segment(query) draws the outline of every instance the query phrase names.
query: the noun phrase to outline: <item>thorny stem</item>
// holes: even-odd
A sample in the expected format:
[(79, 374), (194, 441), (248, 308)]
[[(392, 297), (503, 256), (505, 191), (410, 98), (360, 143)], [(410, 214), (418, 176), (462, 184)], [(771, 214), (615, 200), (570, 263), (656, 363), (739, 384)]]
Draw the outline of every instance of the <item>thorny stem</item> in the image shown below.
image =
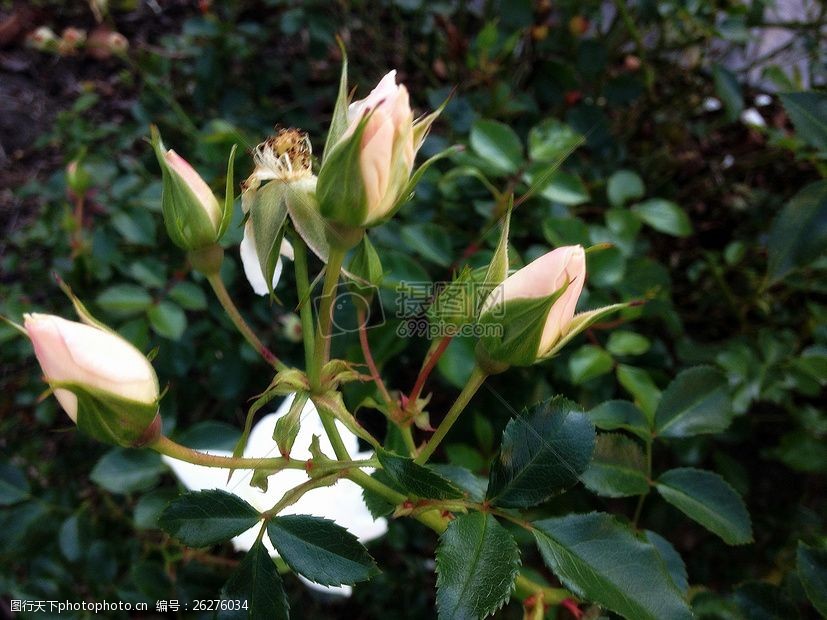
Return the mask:
[(208, 273), (207, 278), (218, 300), (234, 325), (244, 338), (267, 363), (279, 370), (283, 370), (288, 367), (280, 361), (260, 340), (245, 321), (238, 310), (228, 292), (218, 272), (209, 274)]
[(476, 392), (488, 376), (479, 366), (475, 366), (464, 388), (429, 441), (422, 449), (415, 459), (416, 463), (423, 464), (427, 461), (442, 441)]
[(210, 467), (218, 467), (230, 469), (266, 469), (270, 470), (291, 469), (306, 469), (306, 461), (297, 460), (283, 457), (253, 458), (223, 456), (209, 454), (192, 449), (177, 443), (162, 434), (157, 440), (147, 446), (159, 453), (189, 463)]

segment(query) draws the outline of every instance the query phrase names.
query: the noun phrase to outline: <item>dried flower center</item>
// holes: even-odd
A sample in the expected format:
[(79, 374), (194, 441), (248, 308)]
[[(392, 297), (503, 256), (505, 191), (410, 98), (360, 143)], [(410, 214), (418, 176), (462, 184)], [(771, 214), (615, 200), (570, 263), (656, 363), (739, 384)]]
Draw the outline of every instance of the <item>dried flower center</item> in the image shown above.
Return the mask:
[(261, 181), (273, 179), (287, 181), (294, 181), (309, 176), (311, 172), (311, 163), (312, 147), (307, 133), (294, 128), (278, 129), (276, 134), (270, 137), (256, 147), (253, 154), (255, 165), (253, 176)]

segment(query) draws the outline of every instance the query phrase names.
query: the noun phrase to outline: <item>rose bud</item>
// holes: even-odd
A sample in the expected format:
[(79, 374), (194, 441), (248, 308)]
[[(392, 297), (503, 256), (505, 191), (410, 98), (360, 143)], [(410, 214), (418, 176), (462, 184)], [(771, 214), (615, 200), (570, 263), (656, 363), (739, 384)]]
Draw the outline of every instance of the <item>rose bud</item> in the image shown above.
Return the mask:
[(27, 35), (27, 44), (34, 49), (41, 51), (51, 51), (56, 49), (58, 44), (58, 37), (50, 27), (42, 26)]
[(160, 433), (160, 418), (158, 414), (159, 386), (153, 367), (143, 354), (125, 339), (103, 328), (67, 320), (57, 316), (44, 314), (26, 314), (24, 324), (45, 377), (61, 406), (80, 429), (101, 441), (128, 447), (142, 445), (151, 441)]
[(526, 366), (548, 357), (562, 337), (568, 333), (586, 277), (585, 251), (581, 245), (558, 248), (533, 261), (507, 278), (488, 295), (481, 308), (480, 323), (492, 329), (484, 330), (480, 343), (481, 355), (500, 364)]
[(438, 112), (415, 121), (405, 86), (396, 84), (396, 71), (389, 71), (366, 98), (349, 105), (346, 112), (346, 128), (338, 137), (333, 125), (318, 179), (317, 196), (321, 214), (331, 222), (350, 228), (363, 228), (376, 225), (387, 219), (409, 196), (411, 190), (410, 181), (416, 154)]
[[(162, 209), (167, 232), (174, 243), (189, 252), (192, 260), (194, 251), (214, 249), (220, 253), (217, 243), (229, 223), (228, 209), (231, 215), (232, 203), (230, 199), (222, 206), (206, 182), (190, 164), (173, 150), (166, 150), (157, 131), (153, 128), (153, 143), (163, 176)], [(220, 255), (217, 264), (208, 265), (194, 264), (198, 269), (207, 273), (214, 271), (220, 266)]]

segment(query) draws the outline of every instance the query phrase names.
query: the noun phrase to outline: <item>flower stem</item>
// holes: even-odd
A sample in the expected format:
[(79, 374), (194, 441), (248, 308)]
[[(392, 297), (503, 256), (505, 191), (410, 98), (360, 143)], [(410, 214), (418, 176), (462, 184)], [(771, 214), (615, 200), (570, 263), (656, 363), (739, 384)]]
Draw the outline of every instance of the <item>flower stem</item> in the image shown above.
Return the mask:
[(452, 336), (445, 336), (433, 344), (426, 355), (423, 365), (409, 396), (410, 400), (415, 401), (420, 395), (429, 375), (445, 351), (452, 340)]
[(300, 314), (308, 380), (311, 385), (317, 385), (320, 378), (314, 373), (320, 369), (313, 363), (314, 357), (314, 328), (310, 295), (310, 291), (307, 262), (307, 253), (306, 246), (300, 235), (295, 234), (293, 239), (294, 253), (294, 264)]
[(220, 302), (226, 313), (237, 329), (245, 339), (266, 362), (278, 370), (283, 370), (287, 368), (260, 340), (245, 321), (238, 310), (228, 292), (219, 274), (217, 272), (207, 275), (207, 278), (219, 302)]
[(340, 271), (345, 257), (345, 252), (335, 247), (331, 247), (325, 271), (321, 297), (319, 302), (318, 329), (315, 334), (315, 340), (312, 363), (316, 365), (313, 374), (316, 378), (316, 384), (310, 384), (313, 389), (319, 389), (318, 378), (321, 373), (321, 368), (329, 360), (329, 352), (331, 332), (333, 302), (338, 284)]
[(429, 441), (422, 449), (416, 458), (414, 459), (416, 463), (423, 464), (427, 461), (442, 441), (476, 392), (488, 376), (479, 366), (475, 366), (464, 388)]
[(234, 457), (209, 454), (192, 449), (177, 443), (165, 436), (161, 435), (152, 443), (146, 446), (159, 453), (182, 461), (202, 466), (232, 469), (302, 469), (306, 469), (306, 461), (297, 460), (283, 457), (259, 458)]

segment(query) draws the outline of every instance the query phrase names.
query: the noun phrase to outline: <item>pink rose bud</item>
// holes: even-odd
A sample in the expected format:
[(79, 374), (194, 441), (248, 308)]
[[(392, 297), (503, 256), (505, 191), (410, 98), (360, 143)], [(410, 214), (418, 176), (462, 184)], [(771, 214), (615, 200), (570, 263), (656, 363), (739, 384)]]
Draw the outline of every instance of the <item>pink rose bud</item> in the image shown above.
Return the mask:
[(346, 127), (340, 136), (335, 136), (332, 145), (327, 149), (319, 175), (317, 193), (321, 214), (331, 221), (345, 226), (362, 228), (378, 224), (389, 217), (407, 196), (416, 154), (436, 114), (415, 121), (406, 87), (396, 83), (396, 71), (389, 71), (366, 98), (350, 104), (346, 112)]
[(581, 245), (558, 248), (538, 258), (510, 276), (489, 295), (483, 305), (480, 320), (489, 325), (502, 327), (502, 335), (481, 338), (481, 344), (492, 360), (511, 365), (529, 365), (545, 357), (568, 332), (583, 288), (586, 275), (585, 252)]
[(24, 324), (47, 382), (53, 387), (55, 396), (70, 418), (80, 427), (99, 439), (122, 445), (136, 445), (155, 424), (159, 394), (158, 380), (150, 363), (142, 353), (121, 337), (104, 329), (46, 314), (26, 314)]
[(173, 150), (165, 149), (156, 130), (153, 130), (153, 144), (163, 175), (162, 209), (167, 232), (174, 243), (185, 250), (192, 251), (215, 246), (224, 227), (224, 209), (206, 182), (190, 164)]

